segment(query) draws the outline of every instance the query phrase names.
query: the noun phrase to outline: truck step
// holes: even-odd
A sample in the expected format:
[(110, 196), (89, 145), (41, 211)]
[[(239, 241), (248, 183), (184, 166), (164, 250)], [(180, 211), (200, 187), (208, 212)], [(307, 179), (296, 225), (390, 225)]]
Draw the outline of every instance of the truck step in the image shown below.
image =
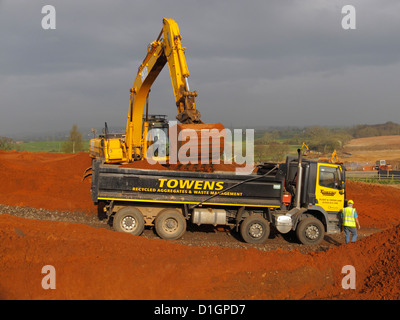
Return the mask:
[(337, 225), (336, 226), (334, 225), (328, 225), (328, 228), (326, 233), (330, 234), (335, 233), (340, 233), (341, 231), (341, 227)]
[(327, 232), (330, 233), (337, 233), (341, 232), (341, 221), (340, 214), (336, 213), (335, 213), (328, 214), (328, 221)]

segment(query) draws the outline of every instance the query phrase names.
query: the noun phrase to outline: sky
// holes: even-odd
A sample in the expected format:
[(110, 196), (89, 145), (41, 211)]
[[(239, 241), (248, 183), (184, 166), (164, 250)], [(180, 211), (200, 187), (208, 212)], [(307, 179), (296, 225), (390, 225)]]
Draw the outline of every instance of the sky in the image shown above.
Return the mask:
[[(0, 0), (0, 136), (69, 130), (76, 123), (79, 128), (102, 128), (107, 121), (109, 127), (125, 127), (128, 110), (129, 95), (138, 67), (146, 55), (148, 44), (155, 40), (161, 30), (163, 17), (172, 18), (178, 23), (190, 73), (190, 89), (197, 91), (196, 105), (206, 123), (219, 122), (230, 128), (253, 128), (277, 126), (349, 126), (400, 121), (400, 1), (396, 0), (245, 0), (163, 0), (68, 0)], [(151, 114), (166, 114), (173, 121), (177, 113), (167, 64), (152, 86), (149, 102)], [(55, 7), (56, 29), (43, 29), (42, 20), (47, 15), (41, 11), (46, 4)], [(354, 16), (341, 8), (350, 4), (354, 9)], [(353, 30), (342, 27), (354, 22)]]

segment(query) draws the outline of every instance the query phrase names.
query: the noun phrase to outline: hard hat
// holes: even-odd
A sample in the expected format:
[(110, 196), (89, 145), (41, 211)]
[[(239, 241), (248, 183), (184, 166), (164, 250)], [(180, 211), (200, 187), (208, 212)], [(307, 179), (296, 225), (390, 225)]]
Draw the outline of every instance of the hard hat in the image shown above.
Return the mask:
[(354, 204), (354, 201), (353, 200), (349, 200), (348, 203), (349, 204)]

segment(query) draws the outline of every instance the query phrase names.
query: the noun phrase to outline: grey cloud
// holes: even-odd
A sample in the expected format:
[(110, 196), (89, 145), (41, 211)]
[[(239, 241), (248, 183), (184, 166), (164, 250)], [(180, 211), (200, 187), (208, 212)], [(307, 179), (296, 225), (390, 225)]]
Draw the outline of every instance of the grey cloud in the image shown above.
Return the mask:
[[(156, 38), (162, 26), (162, 17), (174, 18), (179, 24), (191, 76), (189, 80), (192, 88), (199, 92), (197, 104), (206, 122), (218, 122), (241, 127), (327, 124), (350, 125), (360, 123), (396, 121), (399, 98), (398, 89), (393, 86), (399, 67), (400, 40), (398, 36), (400, 5), (398, 1), (353, 0), (357, 15), (357, 30), (345, 30), (341, 28), (341, 7), (349, 3), (343, 0), (292, 1), (160, 1), (93, 1), (51, 1), (57, 11), (57, 30), (41, 30), (41, 8), (45, 1), (0, 1), (0, 37), (2, 44), (0, 55), (0, 102), (2, 113), (0, 120), (0, 136), (15, 133), (22, 127), (34, 131), (44, 128), (50, 124), (56, 128), (69, 129), (73, 123), (89, 127), (100, 126), (106, 121), (116, 126), (124, 126), (128, 109), (129, 89), (133, 82), (138, 66), (146, 53), (147, 45)], [(167, 65), (154, 84), (151, 93), (151, 111), (168, 115), (173, 120), (176, 114)]]

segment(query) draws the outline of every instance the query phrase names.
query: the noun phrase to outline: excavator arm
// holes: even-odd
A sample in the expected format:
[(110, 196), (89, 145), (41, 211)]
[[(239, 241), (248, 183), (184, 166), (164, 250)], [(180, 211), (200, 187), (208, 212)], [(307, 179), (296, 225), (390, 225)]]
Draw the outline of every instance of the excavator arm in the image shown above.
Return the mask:
[(181, 122), (181, 129), (185, 126), (195, 126), (195, 128), (191, 127), (199, 135), (203, 126), (208, 128), (202, 121), (200, 112), (196, 109), (195, 100), (197, 93), (196, 91), (190, 91), (188, 79), (190, 75), (186, 62), (185, 55), (185, 49), (182, 45), (181, 41), (182, 37), (180, 34), (178, 25), (174, 20), (164, 18), (162, 30), (156, 40), (151, 43), (148, 47), (147, 54), (140, 66), (130, 92), (129, 108), (126, 127), (126, 132), (122, 134), (111, 134), (105, 133), (98, 138), (90, 140), (90, 155), (94, 158), (104, 158), (106, 163), (113, 163), (130, 162), (146, 158), (146, 150), (150, 142), (147, 141), (147, 134), (150, 122), (147, 118), (148, 111), (146, 107), (146, 118), (143, 122), (143, 116), (151, 86), (165, 65), (168, 63), (171, 80), (176, 104), (178, 111), (177, 119)]
[(182, 47), (181, 41), (182, 37), (180, 34), (178, 25), (174, 20), (163, 18), (163, 27), (162, 32), (164, 41), (163, 42), (164, 51), (167, 58), (172, 85), (174, 92), (175, 99), (179, 114), (178, 114), (177, 118), (180, 122), (185, 124), (194, 123), (203, 123), (200, 119), (201, 115), (195, 106), (195, 97), (198, 95), (196, 91), (191, 92), (189, 87), (188, 78), (190, 75), (186, 61), (184, 52), (186, 48)]
[(145, 137), (142, 136), (142, 121), (145, 105), (151, 86), (167, 62), (168, 65), (178, 113), (177, 119), (182, 123), (186, 124), (195, 123), (203, 123), (200, 119), (201, 115), (195, 106), (196, 91), (191, 92), (189, 88), (188, 77), (190, 76), (184, 53), (185, 48), (181, 44), (182, 37), (180, 34), (178, 25), (174, 20), (163, 18), (163, 27), (157, 39), (149, 45), (147, 54), (141, 65), (139, 66), (137, 75), (130, 91), (130, 99), (125, 141), (128, 155), (128, 160), (131, 161), (140, 157)]

